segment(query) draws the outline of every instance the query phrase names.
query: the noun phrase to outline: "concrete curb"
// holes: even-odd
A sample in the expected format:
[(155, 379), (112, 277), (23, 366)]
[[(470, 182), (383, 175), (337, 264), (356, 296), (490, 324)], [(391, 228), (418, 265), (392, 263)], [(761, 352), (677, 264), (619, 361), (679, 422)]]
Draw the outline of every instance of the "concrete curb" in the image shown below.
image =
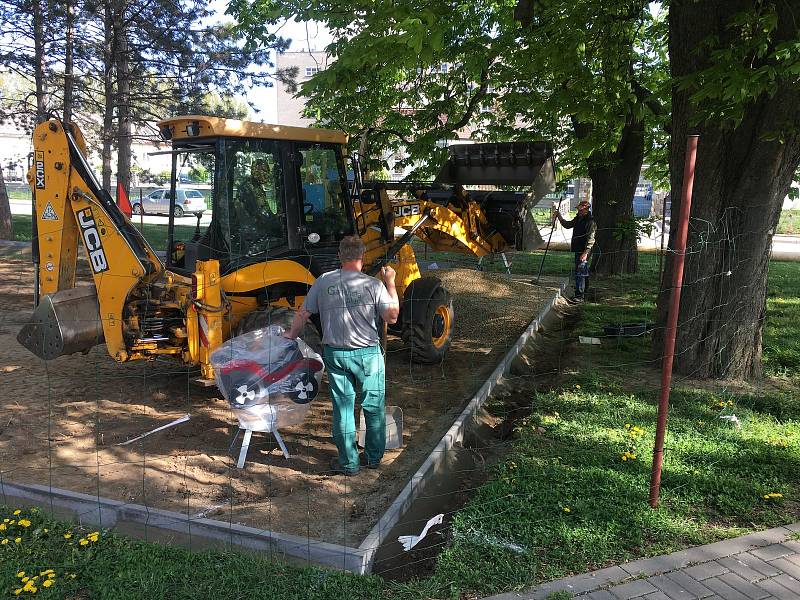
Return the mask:
[(577, 596), (590, 593), (606, 587), (637, 579), (679, 570), (692, 565), (713, 561), (751, 550), (782, 542), (794, 533), (800, 531), (800, 523), (774, 528), (714, 543), (679, 551), (666, 555), (643, 559), (545, 583), (526, 591), (507, 593), (488, 597), (484, 600), (544, 600), (547, 596), (556, 592), (565, 591)]
[(541, 323), (546, 317), (561, 295), (566, 286), (566, 281), (562, 281), (557, 292), (540, 313), (528, 326), (481, 387), (474, 395), (455, 421), (394, 501), (381, 517), (358, 548), (365, 554), (369, 572), (371, 571), (376, 552), (394, 526), (398, 524), (413, 502), (424, 489), (428, 479), (442, 468), (446, 461), (447, 451), (462, 440), (470, 419), (474, 417), (482, 405), (489, 397), (501, 379), (508, 371), (512, 362), (517, 356), (530, 337), (538, 331)]
[(75, 521), (120, 530), (126, 534), (141, 537), (142, 529), (171, 543), (192, 543), (199, 545), (234, 547), (277, 554), (288, 560), (305, 562), (363, 574), (371, 571), (377, 550), (391, 530), (402, 518), (428, 482), (445, 464), (447, 450), (461, 441), (470, 420), (490, 395), (530, 337), (538, 331), (541, 323), (555, 304), (566, 286), (566, 281), (562, 281), (554, 295), (508, 351), (407, 484), (357, 548), (250, 527), (213, 519), (193, 518), (188, 515), (42, 485), (17, 483), (0, 480), (0, 496), (5, 504), (34, 505)]
[(126, 534), (135, 535), (142, 527), (170, 543), (184, 543), (191, 538), (205, 546), (226, 547), (236, 546), (245, 549), (276, 554), (288, 560), (298, 560), (363, 574), (366, 566), (362, 552), (357, 549), (307, 538), (274, 532), (217, 520), (201, 518), (192, 518), (184, 514), (40, 485), (2, 482), (0, 486), (0, 493), (6, 505), (22, 504), (38, 506), (59, 516), (106, 528), (125, 530)]

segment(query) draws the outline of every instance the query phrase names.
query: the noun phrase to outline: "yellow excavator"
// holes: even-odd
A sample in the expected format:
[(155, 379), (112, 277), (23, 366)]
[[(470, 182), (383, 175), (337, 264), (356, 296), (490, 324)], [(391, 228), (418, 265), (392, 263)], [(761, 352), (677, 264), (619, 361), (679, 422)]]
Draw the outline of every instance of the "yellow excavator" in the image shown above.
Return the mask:
[[(533, 248), (542, 243), (529, 208), (554, 188), (553, 150), (545, 141), (454, 146), (435, 183), (401, 184), (363, 181), (356, 156), (348, 178), (345, 133), (331, 130), (270, 125), (204, 116), (183, 116), (158, 123), (172, 161), (172, 180), (166, 193), (168, 218), (166, 248), (158, 253), (101, 186), (88, 164), (86, 143), (77, 126), (54, 119), (40, 124), (33, 133), (33, 161), (28, 176), (34, 195), (35, 312), (17, 336), (21, 344), (45, 360), (88, 350), (104, 342), (111, 357), (121, 362), (169, 355), (200, 370), (200, 381), (213, 380), (210, 353), (230, 337), (274, 323), (286, 326), (318, 275), (338, 267), (337, 244), (345, 235), (360, 235), (367, 247), (365, 272), (374, 274), (387, 262), (395, 267), (402, 312), (392, 332), (401, 336), (417, 362), (440, 363), (450, 345), (455, 317), (450, 295), (437, 278), (422, 275), (409, 240), (415, 236), (436, 250), (482, 255)], [(178, 175), (185, 165), (202, 166), (210, 175), (210, 209), (194, 223), (179, 208), (180, 199), (188, 194)], [(79, 241), (84, 247), (94, 284), (75, 286)], [(532, 193), (464, 190), (470, 184), (489, 186), (532, 186)], [(318, 323), (311, 322), (302, 337), (313, 346), (319, 346)], [(154, 211), (144, 198), (134, 208), (146, 215)]]

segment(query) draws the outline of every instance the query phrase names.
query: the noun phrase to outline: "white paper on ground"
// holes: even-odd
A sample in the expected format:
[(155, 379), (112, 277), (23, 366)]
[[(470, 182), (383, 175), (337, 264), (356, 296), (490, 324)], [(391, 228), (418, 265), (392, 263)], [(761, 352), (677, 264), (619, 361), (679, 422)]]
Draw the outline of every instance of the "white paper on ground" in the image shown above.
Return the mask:
[(218, 505), (213, 505), (197, 513), (193, 518), (198, 519), (204, 518), (213, 513), (227, 506), (227, 504), (216, 504)]
[(735, 415), (722, 415), (718, 418), (731, 422), (737, 429), (741, 428), (741, 422), (739, 418)]
[(591, 337), (579, 336), (579, 341), (581, 344), (600, 345), (601, 345), (601, 341), (599, 338)]
[(190, 419), (190, 415), (187, 414), (173, 421), (143, 434), (134, 438), (115, 445), (119, 446), (124, 446), (144, 438), (150, 435), (174, 426), (187, 421)]
[(441, 524), (443, 520), (444, 514), (438, 514), (427, 521), (426, 525), (422, 531), (418, 536), (414, 535), (402, 536), (398, 536), (398, 541), (402, 544), (405, 551), (409, 551), (415, 547), (421, 540), (425, 538), (430, 528), (437, 524)]

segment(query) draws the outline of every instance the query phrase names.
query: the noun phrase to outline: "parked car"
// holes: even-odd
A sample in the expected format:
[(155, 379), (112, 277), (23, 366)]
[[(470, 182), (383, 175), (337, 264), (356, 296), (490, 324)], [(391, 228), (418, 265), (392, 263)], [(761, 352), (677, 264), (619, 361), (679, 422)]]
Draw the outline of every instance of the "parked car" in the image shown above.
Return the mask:
[[(166, 188), (158, 188), (143, 198), (141, 206), (137, 198), (131, 201), (132, 214), (168, 214), (170, 203), (170, 190)], [(173, 215), (177, 218), (182, 217), (188, 212), (200, 217), (206, 209), (206, 202), (202, 193), (195, 189), (180, 188), (176, 190), (177, 194)]]

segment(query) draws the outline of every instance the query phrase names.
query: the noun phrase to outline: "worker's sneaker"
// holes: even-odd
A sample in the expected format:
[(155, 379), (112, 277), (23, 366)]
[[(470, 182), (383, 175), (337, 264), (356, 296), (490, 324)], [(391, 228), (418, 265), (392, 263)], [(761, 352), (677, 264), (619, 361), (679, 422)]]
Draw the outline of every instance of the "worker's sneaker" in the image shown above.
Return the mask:
[(358, 468), (351, 470), (343, 468), (339, 462), (338, 458), (333, 458), (330, 463), (330, 467), (333, 475), (334, 474), (349, 476), (357, 474), (359, 470)]

